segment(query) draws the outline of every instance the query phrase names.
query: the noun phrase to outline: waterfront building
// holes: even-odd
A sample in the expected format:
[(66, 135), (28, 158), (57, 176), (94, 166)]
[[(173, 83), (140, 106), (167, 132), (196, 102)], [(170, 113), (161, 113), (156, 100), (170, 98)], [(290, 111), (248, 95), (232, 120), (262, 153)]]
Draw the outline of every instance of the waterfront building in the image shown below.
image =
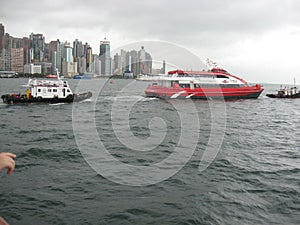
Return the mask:
[(30, 63), (32, 64), (28, 64), (24, 65), (24, 73), (31, 74), (39, 73), (40, 74), (42, 73), (42, 69), (41, 65)]
[(71, 62), (63, 61), (62, 64), (62, 73), (63, 75), (68, 77), (72, 77), (78, 74), (77, 66), (77, 62)]

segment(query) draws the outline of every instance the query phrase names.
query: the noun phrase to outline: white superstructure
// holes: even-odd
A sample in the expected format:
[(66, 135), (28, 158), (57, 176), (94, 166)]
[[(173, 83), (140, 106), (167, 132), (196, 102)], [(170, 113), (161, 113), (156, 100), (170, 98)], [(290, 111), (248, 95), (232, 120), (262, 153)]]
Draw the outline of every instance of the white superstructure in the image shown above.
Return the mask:
[(29, 79), (28, 84), (24, 86), (30, 88), (26, 91), (26, 95), (30, 95), (35, 98), (63, 98), (68, 98), (66, 97), (72, 98), (73, 94), (67, 82), (60, 79), (56, 80), (45, 80)]

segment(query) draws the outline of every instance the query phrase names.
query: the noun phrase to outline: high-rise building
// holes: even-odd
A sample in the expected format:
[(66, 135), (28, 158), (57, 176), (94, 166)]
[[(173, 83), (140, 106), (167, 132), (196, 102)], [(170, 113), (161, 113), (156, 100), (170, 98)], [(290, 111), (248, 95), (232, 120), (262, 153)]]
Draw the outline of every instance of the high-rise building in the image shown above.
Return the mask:
[(0, 53), (3, 47), (4, 48), (3, 46), (5, 44), (3, 42), (5, 41), (3, 40), (4, 38), (5, 30), (4, 25), (0, 24)]
[(95, 54), (93, 54), (93, 61), (91, 71), (95, 73), (97, 75), (101, 75), (101, 62), (99, 56)]
[(112, 66), (113, 70), (113, 74), (121, 75), (122, 74), (121, 67), (121, 57), (117, 52), (114, 56), (113, 63), (113, 68)]
[(31, 40), (29, 38), (25, 37), (22, 40), (22, 46), (24, 53), (24, 63), (23, 65), (30, 63), (31, 63), (30, 56), (30, 52)]
[(11, 51), (9, 50), (5, 50), (7, 49), (3, 48), (0, 55), (0, 70), (11, 71)]
[(11, 51), (11, 70), (16, 72), (19, 73), (23, 73), (24, 71), (24, 53), (23, 48), (12, 48)]
[(57, 52), (56, 51), (52, 51), (51, 55), (52, 69), (52, 73), (55, 74), (56, 74), (57, 71), (55, 70), (58, 70), (57, 65)]
[(131, 51), (127, 53), (130, 55), (130, 62), (128, 62), (128, 68), (131, 73), (133, 73), (133, 75), (136, 75), (140, 73), (139, 70), (139, 63), (138, 52), (135, 50), (131, 50)]
[(74, 62), (73, 54), (73, 50), (71, 46), (70, 47), (70, 43), (66, 42), (65, 41), (63, 48), (63, 61), (68, 62)]
[(93, 59), (92, 48), (88, 46), (86, 52), (86, 66), (87, 72), (93, 72), (92, 67)]
[(105, 37), (103, 41), (100, 42), (100, 55), (99, 53), (101, 64), (101, 74), (104, 75), (111, 75), (111, 65), (110, 48), (110, 43)]
[(77, 63), (78, 63), (78, 71), (81, 75), (82, 74), (86, 73), (86, 59), (83, 55), (82, 57), (78, 58), (79, 59)]
[(141, 74), (151, 74), (152, 72), (152, 58), (150, 54), (145, 51), (144, 46), (141, 46), (141, 48), (138, 53), (139, 61), (139, 70)]
[(36, 62), (42, 62), (44, 58), (45, 42), (45, 37), (44, 39), (43, 34), (35, 34), (31, 33), (30, 38), (32, 42), (32, 47), (31, 45), (33, 56), (33, 61)]
[(55, 41), (51, 41), (49, 45), (49, 49), (51, 58), (52, 66), (52, 73), (56, 73), (56, 69), (58, 69), (58, 72), (61, 73), (62, 71), (62, 45), (59, 40)]
[(70, 43), (66, 42), (63, 45), (62, 63), (62, 73), (64, 76), (68, 76), (71, 77), (77, 74), (78, 74), (78, 62), (74, 62), (73, 53), (73, 49), (70, 45)]
[(163, 61), (163, 65), (161, 69), (160, 68), (160, 73), (163, 74), (167, 73), (166, 72), (166, 63), (164, 59)]
[(120, 71), (123, 73), (124, 71), (133, 73), (133, 75), (144, 74), (151, 74), (152, 72), (152, 58), (150, 54), (146, 52), (143, 46), (142, 45), (141, 50), (137, 51), (136, 50), (126, 51), (122, 49), (120, 55), (118, 54), (117, 53), (114, 57), (114, 71), (117, 75), (116, 71)]
[(77, 39), (73, 42), (73, 55), (76, 60), (74, 61), (77, 61), (77, 59), (82, 57), (83, 55), (84, 57), (84, 47), (82, 43), (82, 42)]

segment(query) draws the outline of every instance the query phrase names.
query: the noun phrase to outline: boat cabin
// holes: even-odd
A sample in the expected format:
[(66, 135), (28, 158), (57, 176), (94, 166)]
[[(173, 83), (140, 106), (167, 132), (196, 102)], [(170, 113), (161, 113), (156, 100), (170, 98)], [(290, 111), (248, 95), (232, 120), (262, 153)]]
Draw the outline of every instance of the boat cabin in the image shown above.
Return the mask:
[(298, 92), (297, 87), (288, 88), (284, 87), (286, 88), (282, 88), (278, 91), (278, 95), (283, 96), (292, 96), (297, 94)]
[(30, 89), (26, 91), (26, 95), (28, 95), (35, 98), (66, 98), (69, 96), (73, 96), (73, 94), (67, 82), (66, 81), (58, 80), (55, 81), (51, 80), (31, 80), (31, 78), (26, 86)]

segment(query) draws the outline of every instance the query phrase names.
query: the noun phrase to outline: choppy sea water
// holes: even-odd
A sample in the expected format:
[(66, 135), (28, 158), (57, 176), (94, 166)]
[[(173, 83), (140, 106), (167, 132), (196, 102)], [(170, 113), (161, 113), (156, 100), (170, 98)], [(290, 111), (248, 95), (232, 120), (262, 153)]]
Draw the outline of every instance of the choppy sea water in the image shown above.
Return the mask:
[[(19, 105), (7, 106), (0, 102), (0, 151), (10, 151), (17, 155), (16, 168), (13, 174), (7, 176), (3, 170), (0, 174), (0, 216), (4, 217), (10, 224), (211, 224), (300, 224), (300, 99), (270, 99), (264, 95), (277, 89), (279, 85), (265, 85), (266, 89), (258, 99), (233, 101), (167, 101), (143, 97), (145, 83), (128, 80), (116, 80), (112, 83), (101, 80), (80, 81), (82, 90), (97, 87), (101, 90), (92, 100), (74, 104), (36, 105)], [(100, 162), (100, 171), (90, 166), (91, 161), (87, 161), (85, 149), (104, 150), (124, 165), (130, 165), (142, 168), (156, 164), (171, 156), (182, 141), (189, 144), (185, 151), (190, 154), (186, 161), (182, 167), (172, 175), (155, 183), (156, 175), (135, 177), (135, 173), (130, 173), (126, 170), (120, 171), (110, 167), (105, 160)], [(23, 79), (0, 79), (0, 94), (19, 92), (21, 84), (28, 82)], [(202, 172), (199, 168), (207, 151), (207, 146), (212, 146), (210, 163)], [(168, 162), (169, 168), (176, 168), (176, 157)], [(69, 80), (70, 85), (75, 88), (79, 81)], [(148, 180), (154, 184), (140, 185)], [(196, 126), (198, 120), (200, 126), (198, 130), (194, 130)], [(181, 129), (186, 124), (192, 129)], [(185, 109), (182, 115), (178, 110)]]

